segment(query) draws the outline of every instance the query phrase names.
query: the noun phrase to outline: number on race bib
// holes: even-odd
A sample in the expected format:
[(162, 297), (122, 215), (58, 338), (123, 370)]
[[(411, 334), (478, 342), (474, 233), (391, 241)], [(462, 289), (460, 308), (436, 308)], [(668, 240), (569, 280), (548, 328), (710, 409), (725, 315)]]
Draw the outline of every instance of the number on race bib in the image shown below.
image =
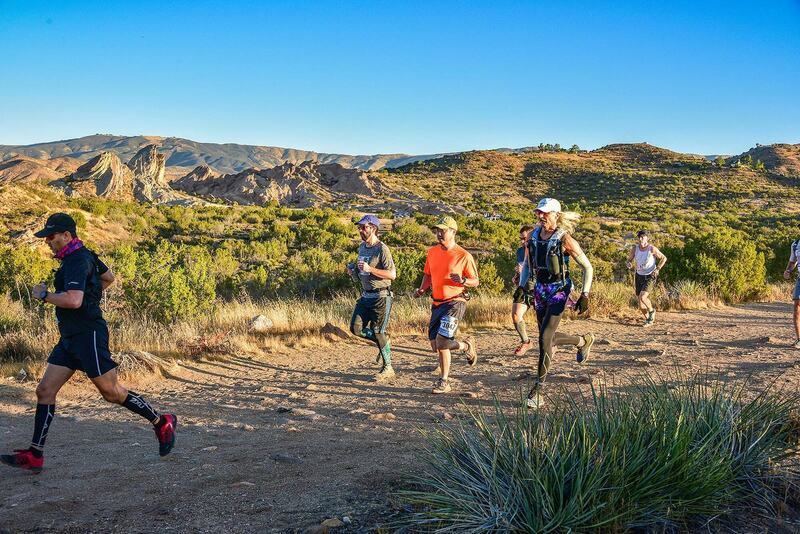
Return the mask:
[(458, 327), (458, 318), (451, 316), (445, 316), (441, 318), (438, 334), (444, 337), (451, 338), (455, 336), (455, 333)]

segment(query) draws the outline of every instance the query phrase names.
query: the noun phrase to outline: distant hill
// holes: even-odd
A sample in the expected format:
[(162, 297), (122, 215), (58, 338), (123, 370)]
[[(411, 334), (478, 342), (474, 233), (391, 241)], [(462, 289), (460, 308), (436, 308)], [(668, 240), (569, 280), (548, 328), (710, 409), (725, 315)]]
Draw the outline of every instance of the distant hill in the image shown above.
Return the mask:
[[(429, 200), (445, 200), (449, 203), (482, 210), (505, 204), (529, 206), (543, 196), (553, 196), (571, 205), (582, 204), (588, 208), (602, 211), (611, 206), (624, 206), (633, 218), (649, 212), (655, 217), (667, 207), (683, 206), (709, 210), (723, 201), (736, 201), (743, 208), (759, 208), (765, 202), (774, 202), (790, 193), (796, 197), (793, 186), (790, 191), (773, 177), (800, 179), (800, 174), (789, 164), (788, 149), (782, 149), (780, 163), (770, 163), (763, 172), (747, 166), (717, 165), (701, 156), (678, 153), (643, 143), (609, 145), (593, 151), (474, 151), (455, 154), (381, 171), (386, 176), (381, 180), (390, 188), (404, 187), (420, 197)], [(797, 149), (800, 145), (786, 145)]]
[(758, 209), (781, 198), (795, 197), (795, 180), (800, 179), (800, 145), (782, 144), (758, 146), (742, 154), (713, 162), (704, 156), (680, 153), (644, 143), (613, 144), (591, 151), (575, 149), (564, 150), (556, 145), (511, 149), (479, 150), (432, 156), (343, 156), (288, 149), (229, 144), (205, 144), (183, 139), (143, 136), (129, 137), (98, 135), (60, 142), (0, 147), (0, 185), (29, 183), (54, 187), (71, 196), (93, 196), (158, 204), (201, 204), (205, 203), (265, 205), (272, 202), (291, 207), (323, 206), (397, 213), (485, 213), (503, 205), (526, 206), (544, 196), (554, 196), (567, 203), (598, 210), (625, 205), (630, 214), (649, 209), (656, 217), (659, 210), (671, 204), (710, 210), (724, 201), (737, 202), (740, 207)]
[(0, 185), (20, 182), (37, 181), (46, 181), (55, 180), (72, 173), (81, 165), (80, 160), (69, 158), (37, 159), (26, 156), (18, 156), (7, 160), (0, 162)]
[(297, 164), (307, 161), (322, 163), (336, 163), (348, 168), (354, 168), (368, 171), (401, 166), (411, 162), (438, 157), (439, 155), (422, 155), (412, 156), (404, 154), (355, 155), (332, 154), (278, 147), (232, 144), (203, 143), (182, 138), (150, 136), (122, 136), (98, 134), (74, 139), (25, 145), (0, 145), (0, 162), (22, 155), (40, 159), (68, 157), (86, 161), (104, 152), (113, 152), (124, 162), (134, 157), (136, 153), (147, 145), (157, 144), (159, 153), (164, 154), (168, 175), (180, 176), (201, 165), (207, 166), (220, 174), (240, 172), (249, 168), (265, 169), (288, 163)]
[(800, 178), (800, 144), (774, 144), (772, 145), (758, 145), (744, 153), (731, 159), (737, 161), (747, 155), (751, 156), (753, 161), (761, 161), (767, 170), (783, 176)]

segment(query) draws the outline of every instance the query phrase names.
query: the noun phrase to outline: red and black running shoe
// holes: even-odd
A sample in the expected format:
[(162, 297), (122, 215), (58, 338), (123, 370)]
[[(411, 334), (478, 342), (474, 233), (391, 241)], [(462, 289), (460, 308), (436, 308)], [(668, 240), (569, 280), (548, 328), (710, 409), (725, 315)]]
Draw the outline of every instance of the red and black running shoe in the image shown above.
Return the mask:
[(14, 454), (0, 455), (0, 462), (10, 466), (29, 470), (34, 473), (38, 473), (42, 472), (44, 460), (43, 456), (38, 458), (28, 449), (21, 450), (15, 450)]
[(159, 425), (154, 427), (154, 430), (159, 443), (159, 456), (167, 456), (174, 446), (176, 437), (177, 420), (177, 416), (173, 414), (161, 414), (162, 419)]

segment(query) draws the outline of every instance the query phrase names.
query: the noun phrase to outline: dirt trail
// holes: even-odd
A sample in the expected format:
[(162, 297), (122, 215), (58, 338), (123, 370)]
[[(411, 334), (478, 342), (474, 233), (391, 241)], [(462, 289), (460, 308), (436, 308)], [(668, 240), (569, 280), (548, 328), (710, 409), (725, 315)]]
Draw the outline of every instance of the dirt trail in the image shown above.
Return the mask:
[[(534, 350), (522, 359), (511, 356), (517, 336), (510, 330), (475, 330), (481, 358), (474, 369), (458, 357), (453, 368), (454, 392), (447, 396), (430, 395), (435, 359), (422, 335), (393, 339), (396, 380), (386, 385), (373, 382), (375, 349), (356, 340), (340, 342), (323, 349), (233, 357), (224, 361), (186, 362), (175, 368), (167, 379), (135, 385), (157, 407), (170, 407), (181, 419), (176, 450), (160, 460), (153, 432), (126, 410), (105, 404), (85, 380), (66, 386), (48, 439), (45, 471), (37, 476), (5, 468), (0, 472), (0, 532), (83, 532), (87, 531), (152, 532), (299, 532), (328, 518), (349, 516), (351, 524), (335, 532), (372, 531), (396, 513), (388, 496), (407, 473), (415, 471), (421, 439), (416, 429), (443, 424), (462, 413), (461, 404), (490, 404), (493, 390), (509, 405), (527, 385), (536, 362)], [(676, 365), (685, 370), (710, 367), (730, 379), (752, 376), (754, 385), (774, 381), (795, 390), (800, 382), (800, 352), (791, 348), (791, 307), (787, 304), (757, 304), (741, 307), (685, 313), (659, 313), (655, 327), (644, 329), (636, 323), (599, 320), (564, 322), (564, 332), (595, 332), (602, 339), (588, 364), (579, 367), (570, 351), (560, 350), (552, 366), (548, 393), (587, 391), (593, 378), (624, 388), (631, 371), (645, 370), (664, 374)], [(0, 384), (0, 448), (25, 447), (31, 434), (35, 384), (3, 378)]]

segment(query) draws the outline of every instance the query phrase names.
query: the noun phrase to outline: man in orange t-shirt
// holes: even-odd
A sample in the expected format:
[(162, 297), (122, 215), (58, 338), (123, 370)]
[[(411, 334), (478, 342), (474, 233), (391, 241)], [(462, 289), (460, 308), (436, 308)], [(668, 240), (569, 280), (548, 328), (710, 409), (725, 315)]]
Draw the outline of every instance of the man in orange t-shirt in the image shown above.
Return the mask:
[(451, 350), (459, 350), (466, 354), (469, 365), (475, 365), (477, 361), (477, 353), (474, 339), (470, 337), (464, 342), (457, 341), (455, 337), (459, 322), (463, 319), (466, 308), (465, 289), (479, 286), (479, 279), (475, 261), (471, 254), (455, 242), (455, 237), (458, 227), (453, 217), (445, 216), (439, 219), (434, 227), (438, 244), (432, 247), (428, 251), (422, 284), (415, 292), (415, 297), (419, 297), (432, 287), (433, 302), (428, 334), (432, 349), (438, 353), (440, 376), (432, 391), (435, 395), (449, 392), (451, 387), (448, 381), (451, 359)]

